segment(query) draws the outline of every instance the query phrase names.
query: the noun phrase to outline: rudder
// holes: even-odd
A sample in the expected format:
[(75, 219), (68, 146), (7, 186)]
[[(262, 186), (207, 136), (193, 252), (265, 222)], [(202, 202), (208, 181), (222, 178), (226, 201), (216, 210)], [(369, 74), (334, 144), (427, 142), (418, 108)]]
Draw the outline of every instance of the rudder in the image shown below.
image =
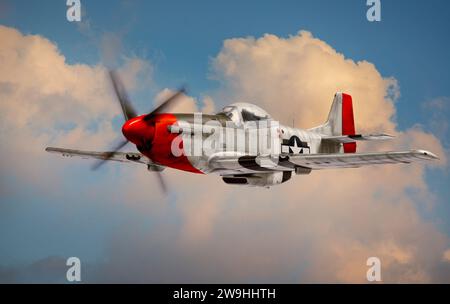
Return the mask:
[[(310, 130), (326, 135), (332, 136), (351, 135), (355, 135), (355, 128), (352, 99), (351, 95), (344, 93), (338, 93), (335, 94), (331, 109), (329, 113), (328, 118), (326, 123)], [(343, 143), (344, 153), (356, 153), (356, 143)]]

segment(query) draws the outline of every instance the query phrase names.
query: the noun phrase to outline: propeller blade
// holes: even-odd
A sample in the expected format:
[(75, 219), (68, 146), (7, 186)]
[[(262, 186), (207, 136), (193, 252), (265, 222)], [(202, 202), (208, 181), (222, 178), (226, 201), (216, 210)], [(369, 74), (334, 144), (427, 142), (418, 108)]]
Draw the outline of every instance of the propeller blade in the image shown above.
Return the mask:
[(115, 152), (119, 151), (122, 148), (128, 143), (128, 140), (125, 140), (121, 142), (111, 151), (110, 152), (106, 152), (104, 158), (96, 162), (91, 168), (92, 170), (96, 170), (101, 166), (107, 161), (113, 157)]
[(155, 172), (157, 175), (160, 186), (164, 194), (167, 195), (168, 191), (167, 185), (163, 176), (161, 172)]
[[(125, 88), (118, 74), (115, 70), (109, 70), (109, 76), (111, 80), (115, 93), (119, 102), (121, 106), (125, 121), (127, 121), (137, 116), (137, 113), (133, 107), (129, 99)], [(148, 120), (155, 114), (166, 111), (181, 95), (186, 93), (185, 87), (182, 87), (176, 92), (157, 107), (151, 112), (145, 116), (144, 115), (144, 120)], [(106, 152), (103, 156), (103, 158), (96, 162), (91, 168), (92, 170), (96, 170), (113, 157), (115, 153), (125, 146), (128, 142), (128, 140), (124, 140), (114, 147), (111, 152)], [(168, 193), (167, 185), (163, 176), (161, 172), (156, 171), (157, 177), (161, 188), (165, 195)]]
[(175, 93), (162, 103), (156, 108), (151, 112), (144, 117), (144, 120), (149, 120), (153, 115), (158, 113), (163, 112), (168, 108), (182, 95), (186, 93), (186, 89), (183, 87), (182, 87)]
[(126, 121), (137, 116), (137, 114), (132, 105), (129, 99), (125, 88), (118, 74), (115, 70), (110, 70), (109, 73), (110, 78), (114, 88), (115, 93), (121, 106), (122, 110), (125, 120)]

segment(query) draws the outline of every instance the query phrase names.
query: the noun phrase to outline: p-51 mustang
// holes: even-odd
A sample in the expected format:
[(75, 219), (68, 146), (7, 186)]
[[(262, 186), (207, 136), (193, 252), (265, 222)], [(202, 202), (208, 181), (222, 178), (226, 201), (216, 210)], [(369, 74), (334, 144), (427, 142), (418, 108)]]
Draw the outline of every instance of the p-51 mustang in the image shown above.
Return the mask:
[[(110, 71), (110, 75), (115, 92), (119, 101), (126, 121), (122, 128), (125, 139), (110, 152), (94, 152), (48, 147), (46, 151), (63, 155), (97, 159), (93, 170), (108, 161), (139, 163), (146, 165), (149, 171), (156, 172), (164, 191), (166, 187), (160, 172), (167, 167), (193, 173), (206, 174), (215, 173), (221, 176), (226, 184), (268, 187), (284, 183), (290, 179), (293, 173), (300, 175), (310, 174), (312, 170), (338, 168), (356, 168), (369, 165), (402, 163), (407, 164), (416, 161), (433, 160), (439, 158), (432, 153), (424, 150), (386, 152), (356, 153), (357, 141), (387, 140), (393, 137), (384, 134), (362, 135), (355, 132), (352, 97), (344, 93), (336, 93), (331, 108), (327, 121), (322, 125), (306, 130), (294, 128), (278, 124), (267, 124), (261, 128), (261, 122), (274, 122), (269, 114), (255, 105), (246, 103), (237, 103), (226, 107), (220, 112), (214, 115), (201, 115), (200, 124), (196, 118), (196, 114), (173, 114), (164, 112), (184, 93), (184, 89), (179, 90), (150, 113), (139, 116), (131, 105), (124, 88), (116, 72)], [(268, 148), (262, 149), (260, 142), (252, 140), (257, 132), (265, 130), (266, 141), (273, 144)], [(202, 149), (196, 153), (185, 153), (192, 150), (195, 143), (194, 137), (202, 144), (208, 142), (209, 151)], [(235, 138), (230, 138), (229, 134), (244, 134), (242, 149), (236, 149), (237, 144)], [(138, 152), (118, 152), (129, 142), (135, 144)], [(215, 135), (215, 143), (211, 145), (211, 138)], [(258, 143), (252, 149), (250, 142)], [(227, 133), (226, 139), (219, 134)]]

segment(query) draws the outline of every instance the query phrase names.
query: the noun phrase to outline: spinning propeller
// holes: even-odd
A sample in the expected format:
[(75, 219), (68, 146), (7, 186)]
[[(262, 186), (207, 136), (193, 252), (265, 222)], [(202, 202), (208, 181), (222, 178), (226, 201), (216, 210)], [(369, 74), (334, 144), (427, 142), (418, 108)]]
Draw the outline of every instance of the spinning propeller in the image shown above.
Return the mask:
[[(117, 72), (113, 70), (109, 70), (109, 75), (116, 95), (121, 107), (125, 121), (125, 125), (129, 121), (137, 117), (138, 115), (131, 103), (125, 88)], [(176, 102), (178, 98), (186, 92), (185, 88), (182, 87), (163, 102), (152, 111), (144, 116), (143, 117), (142, 121), (150, 123), (151, 118), (156, 114), (161, 113), (165, 111)], [(109, 152), (105, 153), (105, 157), (92, 166), (92, 170), (96, 170), (104, 164), (105, 162), (113, 157), (115, 153), (125, 146), (129, 141), (128, 139), (122, 140)], [(153, 171), (157, 174), (160, 185), (164, 193), (167, 193), (167, 187), (161, 172), (157, 171)]]

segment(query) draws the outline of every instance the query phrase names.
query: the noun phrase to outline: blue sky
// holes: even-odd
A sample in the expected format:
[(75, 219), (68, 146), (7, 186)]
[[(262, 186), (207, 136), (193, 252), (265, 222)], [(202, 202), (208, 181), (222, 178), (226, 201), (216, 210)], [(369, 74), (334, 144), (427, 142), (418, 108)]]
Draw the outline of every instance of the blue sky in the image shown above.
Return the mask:
[[(102, 61), (97, 42), (103, 34), (116, 33), (122, 38), (124, 56), (141, 57), (150, 60), (155, 68), (154, 75), (157, 86), (133, 95), (141, 110), (153, 103), (152, 99), (161, 87), (175, 87), (182, 83), (188, 83), (190, 96), (200, 97), (216, 90), (220, 84), (211, 78), (211, 61), (220, 51), (225, 39), (250, 36), (259, 37), (266, 33), (284, 37), (295, 34), (300, 30), (308, 30), (316, 37), (326, 42), (339, 52), (356, 61), (366, 60), (374, 64), (383, 77), (395, 77), (399, 82), (401, 95), (396, 104), (398, 125), (401, 131), (420, 123), (426, 131), (434, 132), (432, 121), (437, 115), (424, 109), (424, 104), (434, 99), (450, 96), (450, 61), (448, 56), (450, 47), (450, 3), (446, 1), (382, 1), (382, 22), (368, 22), (366, 18), (367, 7), (364, 0), (330, 1), (136, 1), (81, 1), (84, 10), (83, 21), (89, 23), (89, 34), (76, 23), (67, 22), (65, 0), (30, 1), (26, 0), (1, 0), (0, 24), (16, 28), (24, 34), (39, 34), (54, 42), (70, 64), (80, 63), (94, 65)], [(80, 202), (75, 198), (82, 187), (78, 185), (63, 197), (57, 195), (51, 200), (43, 199), (39, 189), (28, 188), (3, 197), (1, 201), (8, 201), (0, 223), (2, 242), (10, 247), (0, 253), (4, 265), (27, 264), (44, 257), (73, 255), (74, 250), (91, 262), (101, 260), (106, 247), (94, 245), (110, 240), (110, 229), (141, 219), (144, 226), (143, 214), (133, 213), (119, 201), (110, 203), (107, 216), (99, 218), (104, 212), (102, 202)], [(428, 171), (427, 182), (437, 197), (437, 204), (433, 212), (422, 211), (424, 217), (431, 217), (446, 235), (450, 235), (449, 175), (447, 170)], [(106, 174), (102, 171), (86, 177), (86, 169), (71, 166), (73, 177), (93, 182)], [(449, 149), (448, 132), (438, 134), (445, 148)], [(2, 176), (2, 182), (14, 189), (16, 181)], [(448, 104), (446, 109), (438, 117), (448, 122)], [(67, 200), (64, 205), (58, 204), (59, 199)], [(44, 204), (52, 211), (38, 207)], [(108, 181), (118, 181), (118, 176)], [(70, 204), (78, 205), (71, 210)]]
[[(353, 0), (343, 2), (322, 0), (318, 1), (285, 1), (278, 3), (272, 1), (244, 2), (239, 1), (197, 1), (193, 3), (180, 1), (111, 1), (105, 2), (81, 1), (95, 35), (113, 32), (123, 33), (126, 54), (144, 56), (156, 62), (158, 69), (157, 77), (166, 85), (175, 85), (183, 81), (188, 81), (193, 95), (213, 89), (218, 84), (208, 79), (209, 60), (219, 52), (225, 39), (237, 37), (258, 36), (269, 33), (284, 37), (296, 34), (301, 28), (310, 31), (317, 37), (327, 42), (338, 51), (355, 60), (366, 60), (374, 63), (383, 76), (394, 76), (399, 82), (403, 92), (398, 105), (400, 127), (409, 126), (427, 118), (420, 115), (422, 102), (438, 97), (450, 95), (447, 81), (450, 77), (450, 63), (447, 59), (449, 42), (447, 31), (449, 23), (448, 12), (449, 4), (445, 1), (382, 1), (382, 22), (367, 23), (365, 1)], [(2, 17), (2, 24), (13, 26), (26, 33), (42, 34), (56, 43), (69, 62), (94, 64), (100, 62), (99, 53), (94, 44), (80, 31), (75, 23), (66, 22), (65, 17), (66, 6), (64, 1), (20, 1), (6, 1), (9, 13)]]

